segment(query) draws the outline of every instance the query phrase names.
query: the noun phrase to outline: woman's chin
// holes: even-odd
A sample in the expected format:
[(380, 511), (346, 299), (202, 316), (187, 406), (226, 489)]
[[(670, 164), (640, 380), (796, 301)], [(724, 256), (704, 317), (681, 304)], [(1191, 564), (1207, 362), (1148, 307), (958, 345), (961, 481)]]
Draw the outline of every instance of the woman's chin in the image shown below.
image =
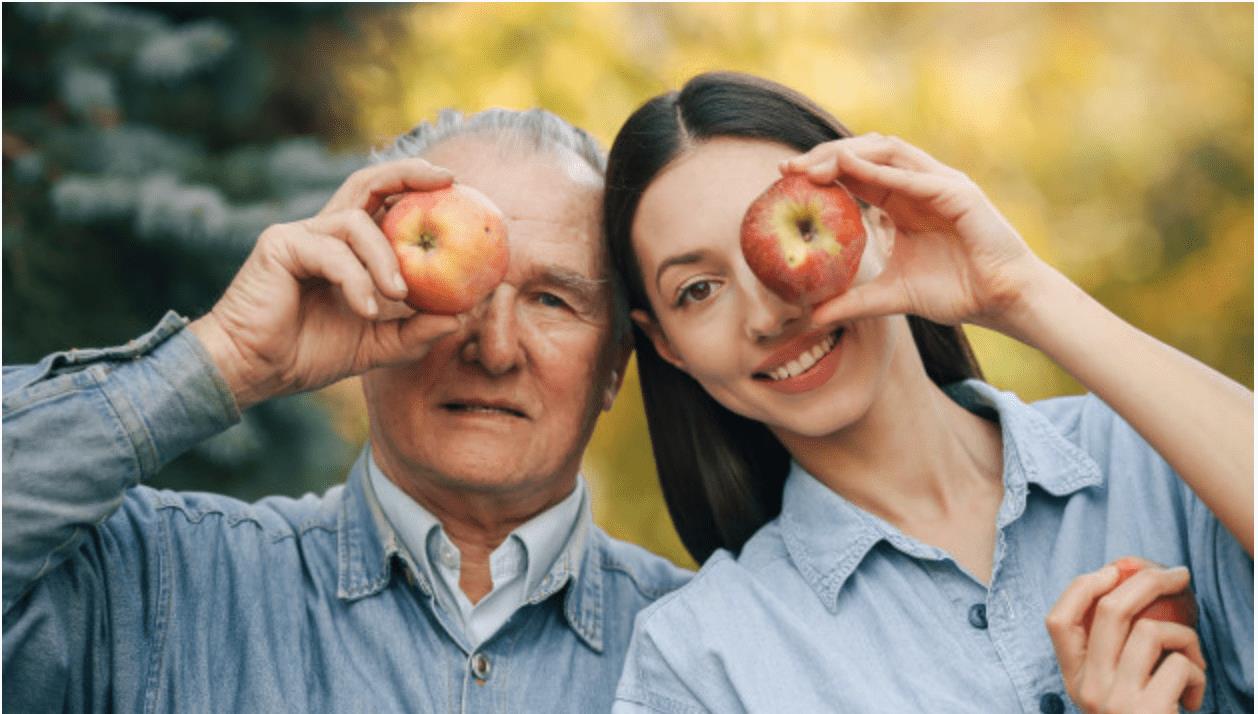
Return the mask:
[(804, 438), (820, 438), (830, 436), (847, 428), (856, 423), (867, 410), (869, 405), (850, 393), (836, 396), (830, 395), (811, 404), (799, 405), (780, 413), (767, 415), (762, 420), (774, 432), (785, 432)]

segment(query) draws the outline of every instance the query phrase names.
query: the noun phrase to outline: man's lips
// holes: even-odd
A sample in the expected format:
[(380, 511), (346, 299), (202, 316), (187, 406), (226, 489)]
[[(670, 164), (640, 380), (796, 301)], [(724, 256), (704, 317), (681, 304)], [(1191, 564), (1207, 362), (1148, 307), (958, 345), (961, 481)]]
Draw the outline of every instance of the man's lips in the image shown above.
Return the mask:
[(517, 404), (508, 400), (472, 398), (454, 399), (445, 401), (440, 404), (441, 408), (453, 413), (468, 414), (474, 414), (499, 415), (525, 419), (530, 418), (524, 408)]

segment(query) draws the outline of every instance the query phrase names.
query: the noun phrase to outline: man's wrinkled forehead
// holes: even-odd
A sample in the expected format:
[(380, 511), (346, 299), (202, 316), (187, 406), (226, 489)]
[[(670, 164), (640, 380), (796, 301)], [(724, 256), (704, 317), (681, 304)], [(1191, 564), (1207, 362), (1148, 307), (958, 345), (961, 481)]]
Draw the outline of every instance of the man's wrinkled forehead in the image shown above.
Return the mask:
[(545, 162), (558, 170), (567, 180), (580, 187), (602, 189), (603, 179), (602, 173), (570, 148), (557, 145), (540, 147), (534, 140), (515, 131), (505, 130), (494, 133), (484, 132), (457, 135), (443, 140), (426, 149), (420, 156), (440, 165), (442, 160), (449, 160), (456, 155), (461, 162), (482, 165), (507, 166), (529, 161)]

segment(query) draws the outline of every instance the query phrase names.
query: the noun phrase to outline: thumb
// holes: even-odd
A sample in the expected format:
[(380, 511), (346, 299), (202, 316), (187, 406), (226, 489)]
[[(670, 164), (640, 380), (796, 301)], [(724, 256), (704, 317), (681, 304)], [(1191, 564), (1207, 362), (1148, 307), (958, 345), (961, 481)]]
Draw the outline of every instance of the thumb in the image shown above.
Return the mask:
[(389, 326), (394, 331), (393, 338), (386, 341), (375, 366), (383, 366), (408, 362), (423, 358), (437, 341), (450, 334), (457, 332), (462, 327), (462, 319), (452, 316), (418, 313), (409, 317), (396, 320)]
[(907, 302), (897, 284), (885, 273), (873, 281), (853, 287), (837, 296), (813, 306), (812, 320), (813, 324), (837, 324), (862, 319), (905, 313), (908, 309)]

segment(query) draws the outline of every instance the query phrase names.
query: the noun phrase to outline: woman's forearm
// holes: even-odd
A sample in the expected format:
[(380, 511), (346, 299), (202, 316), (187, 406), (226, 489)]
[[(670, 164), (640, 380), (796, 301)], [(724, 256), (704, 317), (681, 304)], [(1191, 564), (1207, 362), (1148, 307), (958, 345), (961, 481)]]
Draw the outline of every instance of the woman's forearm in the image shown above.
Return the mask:
[(1254, 520), (1253, 495), (1254, 466), (1253, 453), (1254, 417), (1252, 392), (1213, 369), (1146, 334), (1119, 318), (1059, 273), (1046, 269), (1035, 291), (1028, 297), (1010, 332), (1045, 353), (1089, 390), (1110, 405), (1161, 455), (1252, 556)]

